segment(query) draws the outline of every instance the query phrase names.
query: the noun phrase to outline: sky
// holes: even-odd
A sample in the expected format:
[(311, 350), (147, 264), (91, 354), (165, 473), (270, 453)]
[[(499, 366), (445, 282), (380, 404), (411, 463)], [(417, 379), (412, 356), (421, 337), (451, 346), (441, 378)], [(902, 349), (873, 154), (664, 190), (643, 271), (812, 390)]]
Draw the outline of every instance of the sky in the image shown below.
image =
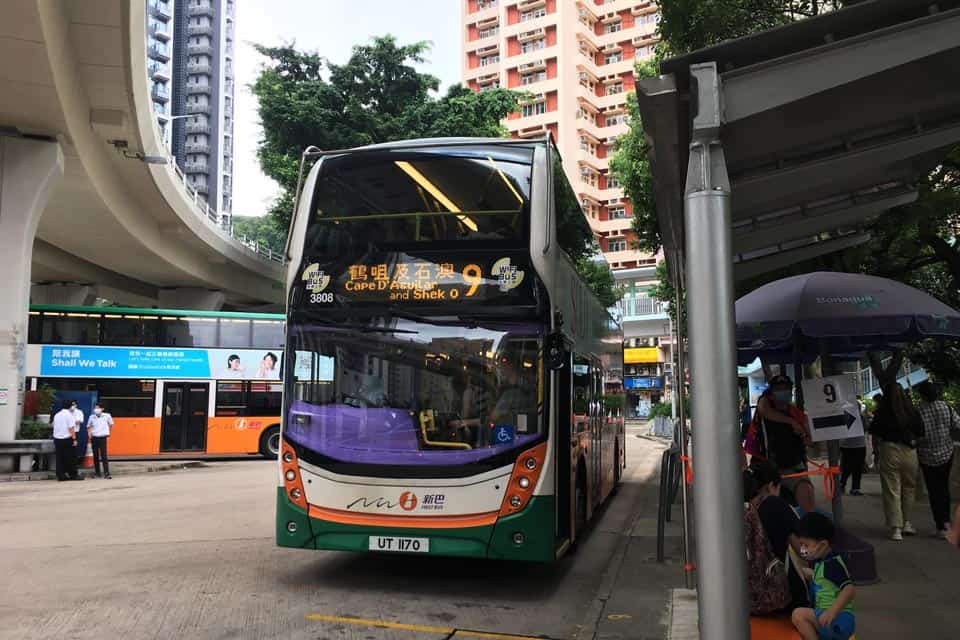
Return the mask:
[(249, 88), (256, 78), (263, 59), (252, 47), (251, 43), (271, 45), (294, 42), (298, 48), (314, 51), (338, 64), (348, 60), (353, 45), (367, 42), (376, 35), (393, 34), (401, 44), (424, 40), (434, 43), (427, 62), (417, 68), (440, 78), (442, 91), (460, 80), (460, 0), (238, 0), (236, 12), (236, 102), (233, 213), (237, 215), (263, 215), (278, 192), (277, 184), (261, 173), (256, 154), (260, 131), (256, 100)]

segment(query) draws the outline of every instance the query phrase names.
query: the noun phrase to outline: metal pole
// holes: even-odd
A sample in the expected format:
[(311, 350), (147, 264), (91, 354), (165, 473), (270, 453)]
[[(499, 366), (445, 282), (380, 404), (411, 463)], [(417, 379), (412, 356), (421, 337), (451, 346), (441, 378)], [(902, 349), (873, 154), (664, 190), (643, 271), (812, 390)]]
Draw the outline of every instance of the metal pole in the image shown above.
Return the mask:
[(677, 416), (677, 405), (676, 401), (677, 385), (677, 376), (676, 365), (674, 356), (675, 346), (675, 337), (672, 316), (668, 314), (668, 321), (670, 340), (670, 355), (669, 355), (672, 371), (672, 375), (671, 412), (672, 421), (676, 424)]
[[(674, 375), (675, 403), (679, 417), (678, 427), (676, 431), (681, 458), (681, 472), (683, 476), (683, 458), (689, 457), (684, 397), (685, 375), (685, 365), (683, 335), (683, 320), (684, 316), (682, 304), (682, 254), (678, 251), (674, 255), (676, 277), (674, 282), (677, 322), (674, 328), (677, 342), (675, 351), (677, 360)], [(683, 560), (686, 588), (691, 589), (695, 587), (691, 545), (691, 529), (688, 488), (685, 477), (681, 481), (681, 492)]]
[(696, 108), (693, 121), (684, 203), (686, 250), (686, 279), (689, 309), (687, 317), (690, 342), (692, 413), (696, 416), (694, 504), (696, 521), (704, 531), (709, 522), (709, 534), (698, 538), (698, 600), (700, 636), (702, 640), (745, 640), (750, 637), (745, 542), (742, 535), (717, 535), (721, 532), (742, 532), (743, 497), (739, 432), (732, 418), (736, 415), (737, 363), (736, 356), (730, 188), (719, 132), (721, 123), (720, 80), (715, 63), (691, 64), (691, 106)]

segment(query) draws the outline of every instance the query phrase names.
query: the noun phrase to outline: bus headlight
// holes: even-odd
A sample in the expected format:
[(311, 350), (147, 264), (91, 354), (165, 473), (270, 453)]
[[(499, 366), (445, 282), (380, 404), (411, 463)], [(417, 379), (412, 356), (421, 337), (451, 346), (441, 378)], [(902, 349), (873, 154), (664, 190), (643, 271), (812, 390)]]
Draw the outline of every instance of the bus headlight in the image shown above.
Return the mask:
[(296, 473), (291, 469), (285, 472), (285, 476), (286, 480), (290, 481), (294, 481), (296, 477)]
[(516, 495), (510, 496), (509, 502), (512, 507), (516, 509), (520, 508), (522, 501), (521, 497)]
[(288, 451), (283, 453), (283, 461), (287, 463), (289, 463), (293, 462), (293, 454)]
[(525, 540), (525, 535), (521, 532), (515, 532), (512, 537), (514, 544), (518, 546), (524, 544)]
[(521, 476), (518, 480), (518, 484), (521, 489), (525, 489), (529, 488), (530, 484), (530, 479), (524, 476)]
[(288, 532), (292, 534), (297, 532), (297, 526), (296, 522), (292, 521), (288, 521), (286, 525), (286, 528)]
[(290, 493), (291, 497), (295, 500), (299, 500), (302, 494), (301, 490), (298, 488), (293, 488)]
[(528, 470), (532, 471), (536, 469), (537, 465), (536, 461), (533, 457), (529, 457), (524, 460), (524, 465)]

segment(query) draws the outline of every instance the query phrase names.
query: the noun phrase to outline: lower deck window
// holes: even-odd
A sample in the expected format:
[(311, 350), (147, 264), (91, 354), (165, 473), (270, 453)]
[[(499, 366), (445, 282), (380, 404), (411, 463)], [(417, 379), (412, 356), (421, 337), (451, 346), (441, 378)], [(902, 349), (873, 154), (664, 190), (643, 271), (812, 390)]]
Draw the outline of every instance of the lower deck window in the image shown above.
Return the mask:
[(59, 391), (84, 391), (97, 393), (97, 399), (114, 418), (123, 417), (153, 417), (155, 413), (155, 399), (156, 381), (151, 379), (89, 379), (67, 378), (38, 378), (38, 385), (48, 385)]
[(262, 382), (218, 381), (217, 388), (215, 415), (221, 417), (240, 417), (249, 416), (272, 417), (281, 415), (282, 393), (282, 383), (276, 382)]

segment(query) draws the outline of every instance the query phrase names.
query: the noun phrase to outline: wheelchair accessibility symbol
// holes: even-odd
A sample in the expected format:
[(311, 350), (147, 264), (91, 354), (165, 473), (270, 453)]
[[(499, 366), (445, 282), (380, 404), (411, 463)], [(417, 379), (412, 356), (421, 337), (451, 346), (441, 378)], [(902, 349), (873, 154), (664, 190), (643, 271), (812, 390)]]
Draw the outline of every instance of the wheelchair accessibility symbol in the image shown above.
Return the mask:
[(512, 443), (515, 438), (515, 434), (514, 425), (495, 425), (494, 430), (494, 437), (496, 444), (503, 444)]

